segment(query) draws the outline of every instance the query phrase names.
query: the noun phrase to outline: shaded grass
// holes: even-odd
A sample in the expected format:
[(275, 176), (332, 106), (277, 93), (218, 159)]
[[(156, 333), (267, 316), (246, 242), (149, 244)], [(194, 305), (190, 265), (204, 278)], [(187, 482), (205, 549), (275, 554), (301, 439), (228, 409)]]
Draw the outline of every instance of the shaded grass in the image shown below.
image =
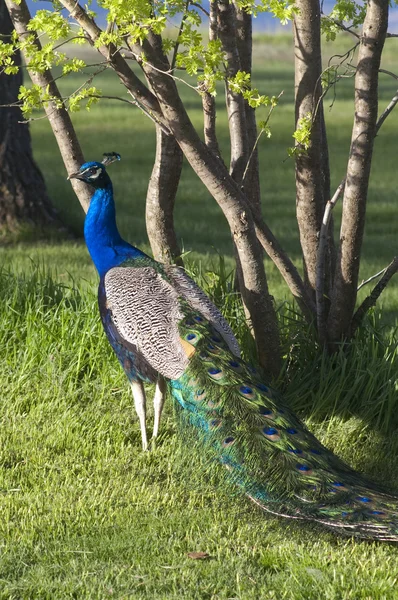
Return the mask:
[[(97, 313), (95, 290), (88, 284), (61, 284), (40, 267), (28, 274), (3, 271), (0, 278), (0, 345), (4, 350), (0, 367), (3, 403), (0, 418), (0, 599), (38, 598), (252, 598), (290, 599), (327, 598), (394, 598), (398, 558), (398, 547), (341, 539), (312, 525), (298, 525), (266, 517), (239, 495), (228, 490), (214, 477), (203, 477), (200, 462), (186, 447), (181, 450), (170, 405), (166, 409), (161, 439), (151, 453), (143, 454), (127, 382), (102, 332)], [(314, 355), (304, 353), (306, 332), (294, 312), (280, 308), (285, 341), (295, 344), (282, 381), (287, 398), (306, 413), (312, 429), (357, 467), (397, 487), (398, 451), (394, 426), (377, 422), (377, 416), (396, 412), (396, 396), (385, 394), (387, 382), (397, 371), (397, 346), (386, 338), (376, 347), (371, 325), (352, 351), (352, 363), (341, 353), (332, 365), (322, 356), (314, 363)], [(195, 273), (200, 283), (225, 309), (227, 318), (239, 326), (238, 336), (244, 338), (245, 330), (236, 297), (229, 290), (227, 270), (221, 273)], [(210, 553), (208, 561), (191, 561), (186, 553), (198, 550)]]

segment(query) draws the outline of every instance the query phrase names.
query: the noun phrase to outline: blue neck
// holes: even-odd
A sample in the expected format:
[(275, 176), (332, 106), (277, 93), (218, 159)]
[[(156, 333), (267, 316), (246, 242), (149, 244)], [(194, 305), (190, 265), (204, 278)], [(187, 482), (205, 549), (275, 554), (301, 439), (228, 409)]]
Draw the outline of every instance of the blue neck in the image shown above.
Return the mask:
[(100, 276), (102, 277), (110, 268), (118, 266), (128, 258), (135, 258), (144, 255), (141, 251), (135, 248), (122, 239), (117, 228), (112, 185), (110, 181), (104, 188), (97, 189), (91, 199), (89, 209), (85, 219), (84, 230), (85, 240), (90, 254)]

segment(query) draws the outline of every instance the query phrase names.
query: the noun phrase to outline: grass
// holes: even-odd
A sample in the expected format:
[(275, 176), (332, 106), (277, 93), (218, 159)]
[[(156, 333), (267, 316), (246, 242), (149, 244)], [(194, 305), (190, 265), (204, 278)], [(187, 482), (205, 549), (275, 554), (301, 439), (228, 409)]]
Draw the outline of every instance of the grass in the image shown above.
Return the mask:
[[(37, 598), (243, 598), (393, 598), (398, 562), (398, 547), (343, 539), (309, 525), (301, 526), (266, 517), (244, 499), (215, 484), (213, 478), (203, 478), (197, 458), (180, 447), (171, 410), (167, 407), (162, 436), (156, 448), (145, 456), (140, 450), (140, 437), (127, 384), (99, 325), (94, 290), (87, 284), (74, 287), (59, 283), (41, 268), (26, 274), (3, 271), (0, 278), (1, 346), (5, 353), (0, 365), (3, 397), (0, 434), (0, 540), (0, 599)], [(370, 328), (363, 335), (368, 348), (365, 359), (361, 354), (361, 343), (353, 349), (353, 363), (341, 354), (333, 366), (322, 358), (310, 377), (313, 356), (307, 356), (297, 348), (304, 343), (305, 331), (296, 326), (296, 348), (287, 369), (282, 382), (287, 397), (306, 414), (312, 414), (311, 427), (355, 466), (397, 486), (398, 458), (396, 432), (391, 424), (379, 424), (377, 415), (394, 408), (394, 397), (386, 391), (397, 370), (397, 351), (393, 341), (377, 346)], [(211, 558), (202, 562), (189, 559), (188, 552), (200, 550), (209, 553)], [(223, 304), (234, 317), (234, 299), (226, 297)], [(207, 291), (221, 293), (219, 282), (214, 279)], [(287, 311), (281, 317), (284, 325), (295, 315)], [(327, 408), (321, 404), (327, 391)]]
[[(0, 417), (0, 599), (128, 598), (245, 599), (396, 599), (398, 552), (396, 547), (335, 537), (322, 529), (264, 517), (254, 506), (202, 474), (198, 459), (180, 446), (170, 406), (166, 411), (161, 439), (152, 453), (143, 455), (127, 383), (100, 327), (96, 304), (96, 274), (81, 240), (15, 244), (0, 249), (3, 267), (0, 276), (0, 328), (2, 409)], [(278, 386), (322, 440), (357, 468), (398, 488), (397, 393), (397, 281), (391, 283), (382, 300), (383, 312), (371, 316), (348, 354), (342, 352), (332, 361), (307, 342), (310, 334), (287, 301), (289, 296), (275, 268), (267, 262), (267, 271), (280, 316), (286, 361)], [(154, 138), (151, 123), (123, 104), (103, 102), (91, 115), (82, 110), (74, 119), (87, 158), (99, 158), (103, 151), (119, 150), (124, 160), (113, 169), (119, 221), (122, 234), (148, 252), (144, 218), (145, 193), (154, 153)], [(261, 38), (256, 50), (256, 83), (268, 94), (286, 90), (279, 108), (274, 112), (272, 140), (261, 142), (263, 200), (266, 219), (300, 267), (298, 235), (294, 219), (294, 168), (286, 156), (293, 128), (291, 42), (287, 36)], [(221, 213), (189, 168), (185, 166), (176, 207), (176, 224), (198, 282), (217, 300), (250, 353), (241, 310), (228, 292), (227, 275), (232, 265), (229, 233)], [(395, 200), (396, 187), (395, 134), (398, 114), (391, 114), (376, 141), (361, 277), (365, 278), (387, 264), (396, 251)], [(42, 119), (31, 124), (35, 152), (58, 210), (77, 233), (81, 232), (83, 214), (72, 194), (47, 123)], [(348, 151), (352, 113), (349, 81), (343, 83), (328, 119), (334, 186), (341, 180)], [(199, 99), (184, 88), (193, 121), (200, 123)], [(394, 91), (393, 83), (383, 79), (380, 92), (381, 106), (387, 104)], [(227, 149), (226, 120), (220, 115), (218, 128), (222, 146)], [(98, 84), (105, 92), (115, 91), (115, 80), (107, 75)], [(191, 560), (186, 553), (199, 550), (210, 554), (209, 560)], [(390, 68), (395, 56), (387, 49), (385, 68)]]

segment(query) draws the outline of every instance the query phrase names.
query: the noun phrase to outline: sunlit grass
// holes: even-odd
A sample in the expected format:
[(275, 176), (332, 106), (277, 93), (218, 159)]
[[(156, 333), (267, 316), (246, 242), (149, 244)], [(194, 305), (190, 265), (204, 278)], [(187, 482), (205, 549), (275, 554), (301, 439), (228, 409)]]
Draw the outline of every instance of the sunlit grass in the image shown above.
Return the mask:
[[(264, 516), (244, 498), (203, 475), (199, 462), (186, 446), (181, 453), (170, 404), (166, 408), (161, 437), (154, 451), (143, 455), (127, 382), (102, 332), (97, 313), (95, 289), (86, 285), (57, 283), (45, 270), (32, 268), (29, 274), (1, 271), (0, 292), (2, 410), (0, 417), (0, 598), (163, 598), (293, 598), (394, 598), (394, 583), (398, 566), (398, 548), (338, 538), (317, 527), (284, 522)], [(293, 312), (284, 309), (282, 319), (286, 351), (290, 340), (291, 357), (280, 385), (291, 403), (308, 417), (311, 428), (354, 465), (384, 482), (397, 486), (398, 458), (395, 426), (382, 420), (386, 414), (396, 413), (396, 399), (390, 390), (397, 367), (397, 346), (386, 338), (378, 346), (371, 325), (348, 357), (340, 354), (332, 365), (325, 356), (314, 360), (315, 351), (305, 351), (306, 328)], [(227, 277), (197, 272), (198, 280), (222, 305), (241, 338), (246, 333), (234, 296), (228, 293)], [(208, 561), (190, 560), (188, 552), (200, 550), (210, 554)]]

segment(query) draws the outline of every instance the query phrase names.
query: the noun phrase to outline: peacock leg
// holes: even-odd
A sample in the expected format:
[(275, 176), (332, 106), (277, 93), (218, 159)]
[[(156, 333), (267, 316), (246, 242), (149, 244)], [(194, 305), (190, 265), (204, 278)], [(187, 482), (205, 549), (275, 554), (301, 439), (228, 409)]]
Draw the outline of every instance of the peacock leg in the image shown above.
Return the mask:
[(160, 422), (162, 411), (164, 405), (166, 390), (166, 383), (163, 377), (159, 375), (157, 380), (153, 402), (154, 406), (154, 417), (153, 438), (157, 437), (159, 430)]
[(146, 421), (146, 399), (144, 387), (141, 381), (138, 382), (132, 381), (131, 384), (135, 407), (136, 412), (138, 416), (140, 425), (142, 440), (142, 447), (145, 452), (148, 446), (147, 442)]

